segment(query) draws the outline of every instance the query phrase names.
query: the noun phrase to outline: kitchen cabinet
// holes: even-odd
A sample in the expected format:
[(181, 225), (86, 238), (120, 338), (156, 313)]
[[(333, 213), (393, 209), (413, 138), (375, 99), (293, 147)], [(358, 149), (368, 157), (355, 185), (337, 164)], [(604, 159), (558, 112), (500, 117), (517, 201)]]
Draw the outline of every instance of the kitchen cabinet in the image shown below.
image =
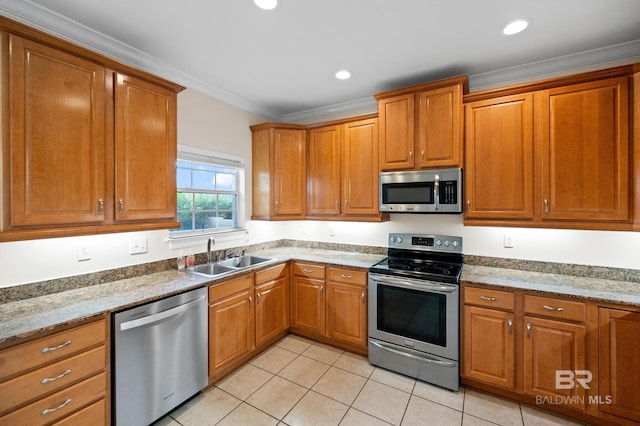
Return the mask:
[(250, 127), (252, 131), (252, 150), (253, 172), (252, 180), (253, 196), (253, 210), (252, 219), (275, 220), (301, 219), (305, 216), (306, 199), (306, 132), (304, 126), (267, 123)]
[(0, 241), (7, 241), (37, 238), (177, 227), (175, 171), (176, 149), (176, 97), (182, 87), (120, 64), (89, 51), (0, 18), (3, 41), (4, 86), (10, 89), (4, 91), (7, 131), (3, 138), (3, 181), (7, 183), (3, 192), (3, 223)]
[(284, 263), (255, 273), (255, 346), (259, 348), (271, 344), (272, 342), (286, 333), (289, 327), (288, 315), (289, 311), (288, 279), (289, 269), (287, 263)]
[(378, 94), (374, 96), (378, 101), (380, 159), (380, 170), (384, 171), (418, 169), (440, 167), (460, 167), (462, 162), (463, 111), (462, 97), (467, 85), (467, 76), (462, 76)]
[(586, 303), (578, 301), (464, 285), (463, 301), (463, 377), (480, 383), (494, 385), (514, 393), (554, 401), (565, 401), (564, 406), (583, 411), (588, 409), (588, 393), (583, 386), (572, 386), (569, 390), (556, 385), (556, 372), (564, 370), (573, 374), (593, 370), (587, 359)]
[(65, 329), (46, 336), (0, 350), (0, 404), (0, 424), (19, 424), (42, 425), (58, 422), (62, 424), (72, 424), (77, 420), (92, 424), (109, 424), (110, 414), (108, 407), (109, 372), (108, 364), (109, 352), (108, 320), (104, 316), (99, 319)]
[(621, 308), (600, 307), (598, 311), (599, 331), (599, 352), (598, 381), (599, 385), (598, 392), (601, 398), (611, 397), (609, 403), (599, 404), (599, 409), (605, 419), (617, 423), (633, 421), (640, 422), (640, 367), (638, 363), (640, 356), (640, 311)]
[(309, 128), (308, 133), (308, 201), (307, 214), (309, 218), (373, 221), (387, 220), (389, 215), (380, 215), (378, 208), (378, 131), (376, 118), (366, 118), (315, 128)]
[(307, 263), (293, 262), (292, 291), (292, 312), (291, 327), (293, 331), (329, 344), (345, 347), (360, 353), (366, 353), (367, 337), (367, 325), (366, 310), (367, 303), (366, 292), (367, 272), (350, 268), (326, 268), (320, 265)]
[(550, 80), (465, 96), (465, 190), (467, 198), (465, 220), (466, 225), (489, 225), (621, 230), (632, 229), (631, 189), (632, 181), (630, 170), (631, 141), (629, 133), (629, 110), (630, 70), (627, 66), (613, 69)]
[(209, 372), (210, 380), (226, 369), (231, 368), (244, 356), (250, 353), (255, 348), (254, 333), (255, 322), (254, 324), (253, 275), (249, 274), (241, 277), (210, 286), (209, 291)]

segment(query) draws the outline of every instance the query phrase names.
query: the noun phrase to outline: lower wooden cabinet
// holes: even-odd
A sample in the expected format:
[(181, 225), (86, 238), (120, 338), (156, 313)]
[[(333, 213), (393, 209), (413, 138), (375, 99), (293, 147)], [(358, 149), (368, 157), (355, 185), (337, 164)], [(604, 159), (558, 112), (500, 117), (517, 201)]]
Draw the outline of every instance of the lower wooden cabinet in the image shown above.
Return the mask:
[(0, 425), (26, 425), (69, 424), (109, 424), (110, 416), (107, 402), (109, 397), (109, 348), (108, 319), (101, 316), (98, 320), (68, 328), (52, 334), (0, 350)]
[(640, 422), (640, 312), (627, 310), (600, 307), (598, 312), (599, 338), (598, 393), (605, 403), (599, 405), (601, 411), (607, 420), (616, 422), (623, 421), (622, 419)]
[(326, 327), (325, 267), (320, 265), (295, 262), (293, 265), (291, 309), (292, 317), (292, 327), (304, 331), (321, 335), (325, 335)]
[(288, 268), (287, 264), (281, 264), (259, 272), (255, 273), (255, 343), (256, 347), (261, 347), (269, 344), (287, 331), (289, 327), (288, 313), (289, 309), (288, 284)]

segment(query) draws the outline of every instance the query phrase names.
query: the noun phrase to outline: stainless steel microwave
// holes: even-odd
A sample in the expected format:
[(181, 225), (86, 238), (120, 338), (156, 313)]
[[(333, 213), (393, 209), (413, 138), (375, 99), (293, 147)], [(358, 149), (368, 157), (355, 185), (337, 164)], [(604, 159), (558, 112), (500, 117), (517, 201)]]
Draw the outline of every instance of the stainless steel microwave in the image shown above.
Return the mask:
[(462, 213), (462, 168), (449, 168), (449, 169), (384, 172), (380, 173), (379, 182), (379, 208), (380, 212), (401, 213)]

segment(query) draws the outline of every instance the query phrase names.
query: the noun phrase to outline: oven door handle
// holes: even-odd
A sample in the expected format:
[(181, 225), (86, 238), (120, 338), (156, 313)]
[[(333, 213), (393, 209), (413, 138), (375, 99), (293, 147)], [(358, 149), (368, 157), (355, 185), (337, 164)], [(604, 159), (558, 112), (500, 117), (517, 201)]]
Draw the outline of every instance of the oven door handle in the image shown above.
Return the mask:
[(398, 287), (426, 291), (430, 291), (446, 293), (453, 293), (458, 291), (459, 287), (455, 285), (451, 285), (429, 281), (416, 280), (384, 275), (383, 277), (379, 275), (369, 274), (369, 278), (377, 283)]
[(458, 363), (443, 360), (443, 359), (426, 355), (417, 355), (401, 351), (391, 347), (385, 344), (368, 339), (370, 344), (379, 348), (383, 350), (386, 350), (395, 354), (400, 355), (405, 357), (446, 367), (457, 367)]

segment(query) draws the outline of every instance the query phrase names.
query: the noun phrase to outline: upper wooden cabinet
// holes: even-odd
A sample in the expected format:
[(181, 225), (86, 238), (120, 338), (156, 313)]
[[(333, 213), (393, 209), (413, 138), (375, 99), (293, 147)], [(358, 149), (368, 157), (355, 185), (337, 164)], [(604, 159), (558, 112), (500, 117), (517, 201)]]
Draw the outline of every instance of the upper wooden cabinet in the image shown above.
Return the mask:
[(633, 229), (633, 218), (631, 200), (632, 176), (631, 172), (632, 144), (629, 133), (630, 104), (629, 99), (631, 66), (613, 69), (465, 96), (466, 149), (465, 170), (465, 186), (466, 202), (465, 225), (500, 225), (595, 229)]
[(462, 163), (463, 114), (462, 97), (467, 88), (467, 76), (462, 76), (378, 94), (374, 96), (378, 100), (380, 158), (380, 170), (384, 171), (444, 167), (460, 167)]
[(252, 180), (253, 198), (253, 210), (252, 219), (282, 220), (303, 218), (305, 213), (306, 195), (306, 132), (303, 126), (268, 123), (249, 127), (252, 131), (252, 150), (253, 172)]
[(4, 128), (3, 139), (3, 216), (0, 241), (176, 227), (176, 98), (182, 87), (115, 62), (94, 53), (0, 17), (2, 47)]
[(310, 129), (308, 133), (308, 171), (307, 175), (308, 201), (307, 215), (352, 220), (382, 220), (383, 216), (378, 211), (378, 118), (367, 118), (354, 121)]

